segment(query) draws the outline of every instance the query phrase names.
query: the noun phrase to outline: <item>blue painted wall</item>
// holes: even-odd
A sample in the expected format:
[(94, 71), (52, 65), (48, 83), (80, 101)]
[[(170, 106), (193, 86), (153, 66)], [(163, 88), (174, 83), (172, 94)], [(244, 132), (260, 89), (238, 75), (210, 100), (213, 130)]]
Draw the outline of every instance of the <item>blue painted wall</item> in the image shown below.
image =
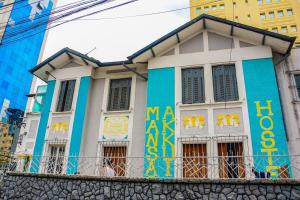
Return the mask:
[(42, 155), (43, 151), (44, 141), (47, 128), (47, 127), (52, 101), (56, 81), (52, 80), (53, 81), (48, 81), (48, 85), (44, 103), (41, 114), (41, 116), (38, 129), (37, 134), (35, 145), (34, 147), (32, 164), (29, 172), (36, 173), (39, 171), (40, 157)]
[(289, 155), (288, 149), (286, 135), (278, 90), (274, 68), (274, 66), (271, 58), (267, 58), (265, 59), (247, 60), (243, 61), (243, 68), (246, 90), (251, 132), (253, 151), (253, 155), (262, 155), (265, 157), (257, 157), (254, 161), (255, 169), (261, 171), (270, 172), (273, 177), (277, 177), (279, 168), (289, 165), (289, 157), (279, 157), (275, 155)]
[[(51, 12), (53, 5), (53, 1), (49, 0), (49, 4), (43, 8), (41, 15), (37, 14), (30, 16), (32, 9), (37, 9), (37, 3), (32, 5), (32, 1), (26, 0), (22, 0), (14, 5), (10, 17), (12, 23), (8, 24), (5, 30), (0, 47), (0, 70), (2, 75), (0, 77), (0, 110), (2, 106), (4, 99), (8, 99), (10, 103), (9, 107), (20, 109), (24, 111), (26, 106), (27, 98), (25, 95), (29, 93), (32, 79), (32, 75), (27, 71), (37, 64), (45, 34), (47, 23), (49, 18), (48, 14)], [(25, 31), (16, 35), (15, 32), (20, 30), (24, 30), (29, 27), (31, 27), (30, 31)], [(40, 23), (45, 22), (43, 26), (35, 27), (38, 23)], [(31, 37), (23, 39), (23, 38), (36, 33), (39, 33)], [(4, 5), (0, 5), (0, 9)], [(45, 17), (39, 17), (43, 15)]]
[(144, 174), (145, 177), (154, 178), (170, 178), (174, 177), (174, 149), (175, 141), (174, 136), (175, 132), (175, 70), (173, 66), (169, 68), (155, 69), (148, 70), (147, 95), (147, 114), (145, 142), (145, 151)]
[(72, 132), (68, 161), (67, 174), (73, 174), (77, 172), (78, 162), (78, 157), (80, 153), (80, 146), (81, 144), (84, 125), (86, 109), (87, 105), (89, 89), (91, 80), (91, 79), (90, 75), (86, 77), (82, 77), (80, 81), (80, 83), (77, 101), (76, 108), (73, 125)]

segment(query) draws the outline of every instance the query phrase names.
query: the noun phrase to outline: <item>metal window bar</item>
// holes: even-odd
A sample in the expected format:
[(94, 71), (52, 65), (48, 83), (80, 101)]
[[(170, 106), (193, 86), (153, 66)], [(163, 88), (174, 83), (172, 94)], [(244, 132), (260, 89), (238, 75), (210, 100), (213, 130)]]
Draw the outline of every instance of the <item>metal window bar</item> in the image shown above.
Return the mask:
[(130, 141), (101, 141), (99, 142), (100, 150), (100, 158), (98, 162), (97, 163), (97, 168), (96, 170), (98, 174), (105, 176), (110, 176), (114, 173), (114, 176), (119, 176), (124, 177), (127, 172), (128, 174), (126, 164), (127, 166), (127, 153), (129, 142)]

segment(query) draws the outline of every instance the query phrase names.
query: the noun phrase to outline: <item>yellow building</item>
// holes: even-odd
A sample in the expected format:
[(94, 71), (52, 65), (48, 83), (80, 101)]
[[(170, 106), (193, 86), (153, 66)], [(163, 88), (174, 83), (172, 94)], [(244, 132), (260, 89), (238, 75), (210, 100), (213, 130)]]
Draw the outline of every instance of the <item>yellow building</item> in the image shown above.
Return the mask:
[(4, 123), (0, 122), (0, 164), (4, 162), (8, 159), (10, 152), (13, 139), (14, 138), (10, 135), (9, 134), (9, 124)]
[(192, 19), (196, 17), (201, 14), (208, 14), (249, 25), (265, 29), (271, 31), (283, 34), (290, 36), (298, 36), (295, 45), (300, 46), (300, 0), (190, 0), (191, 10), (190, 14)]

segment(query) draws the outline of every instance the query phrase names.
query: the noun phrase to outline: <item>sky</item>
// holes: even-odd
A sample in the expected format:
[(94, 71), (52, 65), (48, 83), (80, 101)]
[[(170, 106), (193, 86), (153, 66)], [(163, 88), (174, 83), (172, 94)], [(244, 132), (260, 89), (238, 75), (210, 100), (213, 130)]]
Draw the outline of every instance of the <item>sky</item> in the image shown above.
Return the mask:
[[(189, 6), (189, 0), (138, 0), (138, 1), (122, 7), (100, 13), (92, 16), (86, 17), (86, 19), (96, 19), (103, 18), (100, 20), (80, 20), (68, 23), (50, 30), (48, 35), (42, 60), (44, 60), (63, 48), (68, 47), (85, 54), (95, 48), (89, 55), (103, 62), (125, 60), (128, 56), (188, 21), (189, 21), (189, 9), (180, 11), (148, 16), (117, 19), (102, 19), (105, 18), (112, 18), (133, 15), (137, 15), (181, 8)], [(111, 3), (89, 10), (89, 12), (101, 9), (114, 4), (129, 1), (127, 0), (116, 0)], [(58, 0), (57, 6), (61, 6), (75, 1), (73, 0)], [(87, 12), (79, 14), (81, 15)]]

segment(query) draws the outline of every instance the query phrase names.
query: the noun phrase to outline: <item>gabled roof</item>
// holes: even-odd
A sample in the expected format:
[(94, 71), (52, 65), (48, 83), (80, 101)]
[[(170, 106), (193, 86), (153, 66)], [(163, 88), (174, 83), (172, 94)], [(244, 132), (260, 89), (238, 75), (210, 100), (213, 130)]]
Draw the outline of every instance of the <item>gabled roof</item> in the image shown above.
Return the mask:
[(93, 58), (67, 47), (62, 49), (36, 66), (28, 71), (43, 80), (46, 81), (48, 76), (47, 73), (48, 72), (52, 73), (51, 72), (62, 67), (64, 65), (69, 61), (73, 59), (77, 60), (82, 63), (86, 65), (97, 66), (101, 66), (101, 62)]
[(224, 34), (231, 35), (249, 40), (260, 43), (260, 44), (270, 46), (273, 51), (283, 54), (286, 54), (290, 52), (294, 42), (296, 38), (268, 31), (258, 28), (254, 27), (231, 21), (210, 15), (203, 14), (190, 21), (162, 37), (150, 44), (128, 57), (128, 59), (134, 62), (144, 62), (165, 50), (185, 39), (200, 30), (206, 29), (210, 29)]

